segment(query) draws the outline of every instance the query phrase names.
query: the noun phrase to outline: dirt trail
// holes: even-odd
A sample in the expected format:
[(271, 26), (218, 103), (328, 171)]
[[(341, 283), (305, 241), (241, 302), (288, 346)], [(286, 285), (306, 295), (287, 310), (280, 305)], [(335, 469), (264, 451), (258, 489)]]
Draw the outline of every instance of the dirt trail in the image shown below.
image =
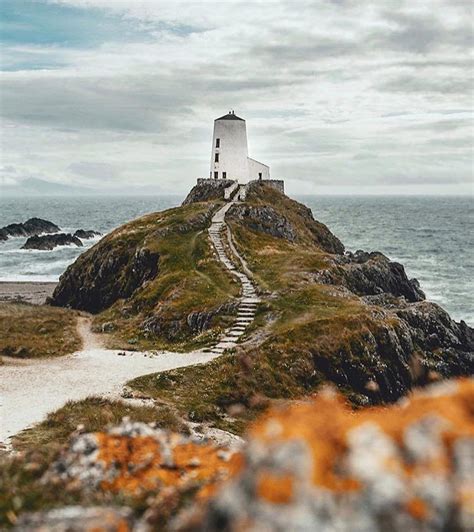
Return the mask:
[(105, 347), (104, 345), (103, 338), (98, 334), (93, 332), (91, 328), (92, 320), (90, 316), (82, 315), (78, 317), (77, 324), (77, 330), (78, 334), (81, 339), (82, 343), (82, 350), (100, 349)]
[(62, 357), (32, 360), (27, 363), (0, 366), (0, 442), (8, 443), (8, 439), (15, 434), (43, 420), (48, 413), (62, 407), (68, 401), (77, 401), (93, 395), (98, 395), (115, 399), (119, 398), (123, 386), (127, 381), (139, 376), (206, 362), (216, 357), (216, 354), (197, 351), (186, 353), (160, 352), (155, 354), (143, 352), (126, 352), (106, 349), (97, 346), (97, 337), (87, 329), (88, 319), (84, 318), (77, 326), (85, 343), (84, 348), (76, 353)]

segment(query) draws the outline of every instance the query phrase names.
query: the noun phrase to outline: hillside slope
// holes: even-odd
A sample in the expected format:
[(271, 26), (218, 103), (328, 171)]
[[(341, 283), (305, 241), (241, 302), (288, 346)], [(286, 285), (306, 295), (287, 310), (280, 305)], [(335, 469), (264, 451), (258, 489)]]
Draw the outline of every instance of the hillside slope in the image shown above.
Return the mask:
[(50, 301), (54, 306), (67, 306), (96, 313), (95, 326), (99, 331), (111, 333), (110, 344), (119, 347), (134, 345), (143, 348), (154, 348), (185, 343), (204, 331), (225, 322), (225, 314), (233, 311), (234, 300), (237, 293), (237, 283), (219, 264), (212, 255), (205, 230), (219, 203), (211, 202), (194, 204), (144, 216), (115, 230), (82, 255), (64, 273)]
[[(463, 323), (456, 323), (437, 305), (427, 302), (416, 280), (408, 279), (402, 265), (392, 262), (380, 253), (344, 253), (344, 246), (324, 225), (314, 220), (310, 210), (275, 190), (256, 183), (249, 186), (246, 201), (232, 206), (226, 219), (232, 231), (232, 242), (246, 260), (260, 290), (263, 301), (256, 322), (244, 339), (237, 354), (229, 354), (201, 368), (191, 368), (170, 372), (166, 378), (143, 377), (132, 383), (140, 392), (177, 404), (181, 414), (200, 421), (209, 421), (222, 427), (238, 430), (269, 400), (300, 397), (315, 390), (324, 382), (332, 381), (357, 404), (393, 401), (418, 384), (449, 376), (472, 373), (473, 331)], [(221, 190), (213, 191), (203, 186), (194, 188), (180, 208), (144, 217), (118, 229), (79, 258), (63, 276), (53, 297), (53, 303), (100, 312), (96, 319), (97, 325), (123, 339), (131, 338), (138, 344), (152, 347), (185, 341), (204, 344), (211, 332), (224, 327), (238, 295), (234, 281), (216, 260), (204, 230), (220, 202)], [(228, 416), (229, 411), (240, 411), (239, 415)]]

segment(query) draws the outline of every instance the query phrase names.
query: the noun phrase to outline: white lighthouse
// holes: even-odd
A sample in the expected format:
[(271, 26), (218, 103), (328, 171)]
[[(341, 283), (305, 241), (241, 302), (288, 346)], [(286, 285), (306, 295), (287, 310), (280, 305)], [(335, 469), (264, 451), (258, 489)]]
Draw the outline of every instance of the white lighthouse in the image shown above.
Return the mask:
[(246, 124), (245, 120), (239, 117), (231, 110), (229, 113), (219, 118), (214, 121), (214, 128), (210, 169), (210, 179), (227, 179), (244, 182), (251, 180), (266, 180), (270, 179), (270, 167), (253, 159), (248, 156), (248, 150)]

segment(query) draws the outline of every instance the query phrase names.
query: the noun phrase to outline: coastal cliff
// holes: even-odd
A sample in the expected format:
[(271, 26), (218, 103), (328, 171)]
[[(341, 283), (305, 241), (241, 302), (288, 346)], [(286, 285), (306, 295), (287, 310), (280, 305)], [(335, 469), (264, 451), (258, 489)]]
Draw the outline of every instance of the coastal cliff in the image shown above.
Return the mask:
[[(418, 282), (408, 278), (403, 266), (376, 252), (345, 252), (343, 244), (326, 226), (316, 220), (308, 208), (271, 188), (256, 182), (247, 187), (246, 201), (233, 204), (226, 216), (233, 243), (250, 268), (262, 299), (256, 324), (249, 328), (235, 355), (227, 355), (206, 366), (207, 396), (196, 417), (220, 424), (229, 405), (240, 404), (252, 412), (256, 389), (267, 400), (299, 397), (316, 390), (324, 382), (333, 382), (355, 403), (360, 405), (396, 400), (414, 386), (441, 378), (472, 373), (473, 367), (474, 333), (464, 322), (456, 323), (437, 305), (426, 301)], [(82, 255), (62, 276), (50, 303), (98, 313), (95, 320), (97, 330), (107, 331), (112, 345), (133, 345), (138, 347), (202, 345), (227, 327), (237, 306), (238, 287), (232, 277), (216, 259), (205, 232), (213, 212), (222, 204), (223, 188), (203, 183), (193, 188), (181, 207), (143, 217), (119, 228)], [(188, 391), (181, 407), (186, 416), (190, 407), (196, 368), (176, 370), (170, 378), (175, 393), (182, 385)], [(143, 392), (153, 395), (169, 393), (165, 385), (152, 386), (145, 378), (134, 384)]]

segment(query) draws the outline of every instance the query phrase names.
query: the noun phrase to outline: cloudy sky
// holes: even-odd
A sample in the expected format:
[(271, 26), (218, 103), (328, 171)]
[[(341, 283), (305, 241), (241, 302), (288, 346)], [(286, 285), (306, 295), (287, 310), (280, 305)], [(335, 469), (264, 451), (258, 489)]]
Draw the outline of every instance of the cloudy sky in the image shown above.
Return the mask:
[(470, 0), (322, 0), (256, 1), (70, 0), (2, 0), (0, 9), (3, 44), (1, 98), (1, 181), (5, 186), (34, 179), (107, 191), (151, 186), (162, 192), (185, 193), (197, 178), (208, 176), (213, 119), (232, 109), (247, 120), (251, 156), (270, 165), (273, 178), (285, 178), (289, 193), (385, 193), (468, 194), (473, 192), (473, 58), (473, 13)]

